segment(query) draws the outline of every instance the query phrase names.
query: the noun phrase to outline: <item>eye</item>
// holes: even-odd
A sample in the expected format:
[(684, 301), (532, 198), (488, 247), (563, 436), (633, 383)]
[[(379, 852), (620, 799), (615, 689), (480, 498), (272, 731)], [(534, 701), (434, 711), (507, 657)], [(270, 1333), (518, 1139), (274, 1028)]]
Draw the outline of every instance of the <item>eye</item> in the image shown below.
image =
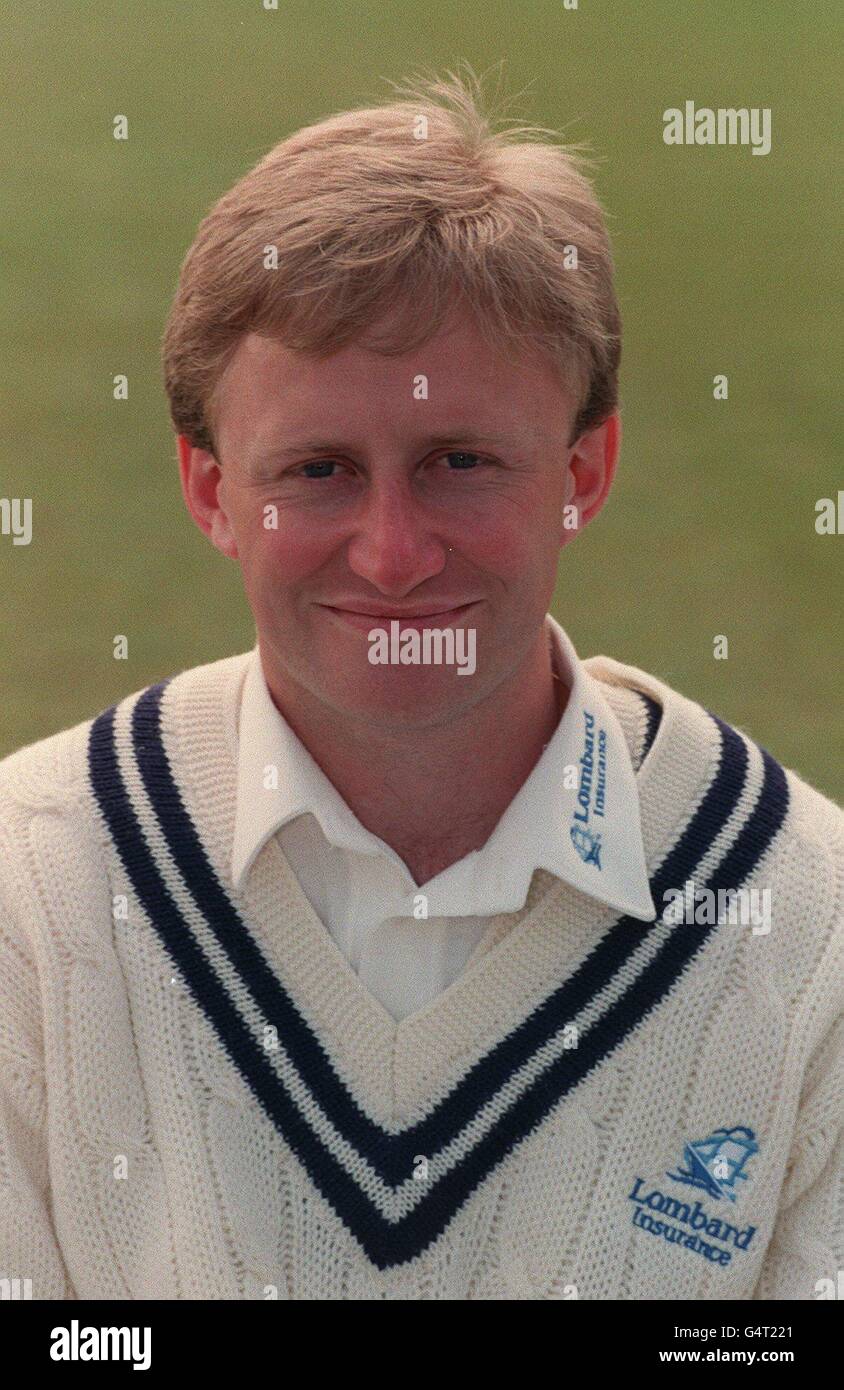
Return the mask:
[(443, 456), (448, 462), (450, 471), (463, 471), (473, 469), (481, 459), (479, 455), (471, 452), (463, 451), (451, 451)]
[(332, 471), (336, 466), (336, 461), (328, 459), (311, 462), (304, 465), (302, 471), (306, 477), (317, 479), (332, 477)]

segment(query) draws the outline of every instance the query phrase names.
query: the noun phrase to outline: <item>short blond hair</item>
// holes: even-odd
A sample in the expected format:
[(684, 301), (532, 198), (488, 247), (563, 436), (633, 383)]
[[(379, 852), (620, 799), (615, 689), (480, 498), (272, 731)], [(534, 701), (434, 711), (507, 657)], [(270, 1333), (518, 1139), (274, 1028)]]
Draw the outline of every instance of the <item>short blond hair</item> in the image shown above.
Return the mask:
[[(365, 336), (380, 320), (396, 325), (367, 344), (389, 355), (410, 350), (433, 336), (458, 298), (472, 310), (488, 340), (504, 351), (537, 350), (553, 362), (579, 402), (574, 436), (603, 422), (616, 409), (621, 330), (606, 223), (578, 148), (548, 142), (545, 128), (512, 125), (496, 130), (483, 112), (478, 78), (450, 73), (395, 88), (403, 99), (336, 114), (281, 141), (226, 193), (204, 218), (183, 263), (163, 339), (164, 376), (173, 425), (192, 445), (214, 452), (214, 395), (241, 337), (252, 332), (321, 357)], [(267, 269), (267, 247), (276, 248), (277, 268)]]

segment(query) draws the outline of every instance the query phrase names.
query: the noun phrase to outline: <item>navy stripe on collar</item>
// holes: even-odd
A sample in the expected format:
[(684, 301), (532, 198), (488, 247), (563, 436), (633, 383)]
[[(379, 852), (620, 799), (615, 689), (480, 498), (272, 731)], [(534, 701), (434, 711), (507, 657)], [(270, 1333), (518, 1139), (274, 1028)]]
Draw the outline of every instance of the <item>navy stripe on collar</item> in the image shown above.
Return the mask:
[[(115, 708), (104, 713), (92, 725), (89, 750), (90, 777), (95, 798), (137, 896), (169, 954), (247, 1085), (317, 1186), (378, 1268), (385, 1269), (416, 1257), (439, 1236), (472, 1193), (565, 1096), (636, 1028), (671, 990), (714, 928), (677, 925), (643, 961), (637, 974), (585, 1028), (576, 1045), (541, 1067), (535, 1059), (569, 1022), (602, 994), (659, 925), (622, 916), (575, 971), (465, 1072), (457, 1084), (416, 1123), (391, 1133), (364, 1113), (339, 1076), (323, 1044), (299, 1012), (212, 867), (174, 779), (162, 739), (161, 712), (167, 681), (141, 694), (132, 710), (132, 750), (147, 799), (179, 874), (236, 978), (238, 994), (251, 999), (278, 1037), (295, 1070), (334, 1130), (391, 1193), (408, 1184), (416, 1154), (436, 1155), (457, 1142), (485, 1105), (498, 1106), (494, 1121), (477, 1141), (464, 1140), (460, 1157), (435, 1181), (415, 1183), (411, 1210), (386, 1211), (363, 1190), (356, 1169), (326, 1143), (285, 1084), (168, 889), (154, 851), (142, 830), (142, 815), (121, 772), (115, 740)], [(713, 715), (721, 751), (716, 773), (698, 808), (650, 881), (655, 903), (664, 900), (665, 890), (698, 878), (701, 862), (735, 811), (748, 776), (746, 741)], [(764, 773), (760, 795), (705, 885), (713, 889), (738, 887), (755, 868), (782, 823), (789, 800), (784, 773), (777, 763), (762, 749)], [(534, 1063), (536, 1073), (513, 1100), (507, 1088), (518, 1071)]]

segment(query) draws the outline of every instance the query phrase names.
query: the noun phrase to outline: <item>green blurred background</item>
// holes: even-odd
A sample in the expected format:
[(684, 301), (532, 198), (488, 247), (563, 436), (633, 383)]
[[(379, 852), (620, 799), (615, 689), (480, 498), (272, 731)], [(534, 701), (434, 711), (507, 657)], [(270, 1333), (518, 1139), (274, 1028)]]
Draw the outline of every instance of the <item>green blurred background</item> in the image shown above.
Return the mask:
[[(34, 539), (28, 548), (0, 535), (0, 755), (91, 716), (118, 698), (170, 673), (248, 648), (255, 635), (236, 566), (218, 555), (192, 524), (182, 503), (160, 369), (159, 341), (179, 266), (200, 219), (220, 194), (281, 137), (333, 111), (390, 94), (383, 78), (402, 79), (423, 66), (443, 70), (467, 59), (481, 74), (505, 58), (504, 82), (521, 119), (557, 128), (598, 155), (597, 187), (610, 217), (625, 330), (622, 382), (625, 440), (615, 491), (599, 520), (564, 554), (554, 608), (583, 656), (601, 652), (647, 669), (738, 725), (829, 795), (844, 800), (841, 705), (842, 538), (815, 534), (815, 502), (844, 486), (839, 442), (841, 243), (838, 233), (841, 6), (835, 1), (745, 0), (581, 0), (577, 12), (554, 0), (528, 3), (282, 0), (277, 12), (254, 0), (34, 3), (2, 10), (4, 91), (0, 308), (3, 349), (0, 496), (32, 496)], [(662, 142), (662, 111), (690, 99), (699, 106), (770, 106), (773, 151), (762, 158), (741, 147), (669, 148)], [(129, 142), (112, 139), (113, 115), (129, 116)], [(128, 374), (129, 401), (112, 400), (112, 377)], [(729, 375), (729, 401), (712, 399), (714, 374)], [(113, 660), (112, 638), (129, 636), (129, 662)], [(729, 636), (729, 660), (712, 658), (716, 634)]]

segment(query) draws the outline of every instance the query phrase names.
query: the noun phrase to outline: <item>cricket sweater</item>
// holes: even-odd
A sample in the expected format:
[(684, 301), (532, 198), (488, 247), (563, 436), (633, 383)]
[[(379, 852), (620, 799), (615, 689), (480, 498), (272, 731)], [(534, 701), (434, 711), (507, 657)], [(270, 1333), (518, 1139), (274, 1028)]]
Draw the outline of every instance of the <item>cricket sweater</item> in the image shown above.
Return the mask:
[(841, 1125), (843, 812), (745, 736), (651, 675), (599, 656), (584, 663), (619, 717), (636, 771), (643, 842), (656, 920), (635, 920), (539, 869), (522, 910), (495, 920), (461, 975), (426, 1006), (397, 1022), (362, 985), (303, 895), (275, 837), (267, 841), (241, 894), (231, 884), (239, 701), (249, 653), (186, 671), (65, 732), (21, 750), (0, 763), (0, 1279), (28, 1281), (32, 1298), (205, 1299), (812, 1299), (826, 1296), (844, 1262)]

